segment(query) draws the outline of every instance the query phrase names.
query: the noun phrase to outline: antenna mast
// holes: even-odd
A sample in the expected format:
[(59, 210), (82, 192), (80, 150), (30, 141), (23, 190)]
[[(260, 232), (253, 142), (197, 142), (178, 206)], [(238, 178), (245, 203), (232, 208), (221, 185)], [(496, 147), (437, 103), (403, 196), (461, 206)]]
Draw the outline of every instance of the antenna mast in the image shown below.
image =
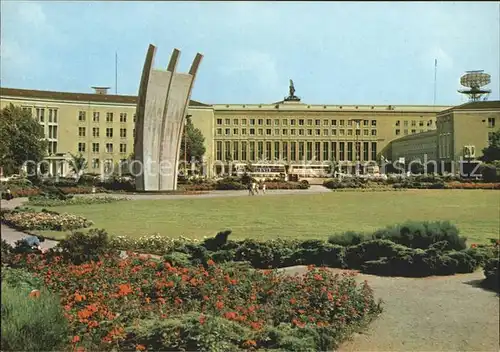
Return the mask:
[(434, 99), (433, 104), (436, 105), (436, 90), (437, 84), (436, 86), (437, 80), (437, 59), (435, 59), (435, 63), (434, 76)]
[(118, 59), (117, 52), (115, 52), (115, 95), (117, 95), (117, 67)]

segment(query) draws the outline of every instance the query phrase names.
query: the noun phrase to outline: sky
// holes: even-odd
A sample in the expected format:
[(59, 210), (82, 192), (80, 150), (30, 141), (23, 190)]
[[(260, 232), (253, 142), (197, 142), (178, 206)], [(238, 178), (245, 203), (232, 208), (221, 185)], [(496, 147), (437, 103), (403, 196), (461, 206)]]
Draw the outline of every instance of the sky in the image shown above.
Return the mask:
[[(155, 68), (166, 68), (173, 48), (182, 51), (177, 71), (187, 72), (197, 52), (204, 54), (192, 93), (192, 99), (211, 104), (263, 104), (276, 102), (288, 95), (289, 79), (293, 80), (297, 95), (307, 104), (388, 104), (397, 105), (434, 103), (435, 62), (437, 58), (436, 105), (455, 105), (467, 101), (458, 92), (460, 75), (469, 70), (483, 70), (491, 75), (489, 100), (500, 100), (500, 2), (211, 2), (25, 1), (2, 0), (1, 5), (1, 66), (0, 75), (2, 87), (91, 93), (91, 86), (111, 86), (110, 93), (136, 95), (148, 44), (157, 46)], [(115, 88), (115, 52), (118, 58), (118, 83)]]

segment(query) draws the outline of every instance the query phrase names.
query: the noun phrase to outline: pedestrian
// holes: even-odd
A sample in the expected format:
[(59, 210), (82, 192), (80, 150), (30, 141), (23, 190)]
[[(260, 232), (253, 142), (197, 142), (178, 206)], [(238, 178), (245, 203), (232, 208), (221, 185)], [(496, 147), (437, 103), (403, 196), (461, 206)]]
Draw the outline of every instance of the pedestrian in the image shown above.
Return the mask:
[(254, 195), (253, 191), (253, 187), (251, 182), (249, 182), (247, 186), (249, 193), (249, 195)]
[(266, 186), (265, 181), (262, 186), (262, 191), (264, 195), (266, 192)]
[(35, 250), (42, 250), (41, 246), (41, 242), (45, 242), (45, 238), (32, 235), (28, 235), (21, 240), (32, 249)]
[(7, 188), (6, 193), (6, 198), (9, 202), (12, 198), (13, 200), (13, 196), (11, 192), (10, 188)]
[(253, 181), (252, 186), (254, 194), (258, 194), (259, 193), (258, 190), (257, 184), (258, 183), (254, 182)]

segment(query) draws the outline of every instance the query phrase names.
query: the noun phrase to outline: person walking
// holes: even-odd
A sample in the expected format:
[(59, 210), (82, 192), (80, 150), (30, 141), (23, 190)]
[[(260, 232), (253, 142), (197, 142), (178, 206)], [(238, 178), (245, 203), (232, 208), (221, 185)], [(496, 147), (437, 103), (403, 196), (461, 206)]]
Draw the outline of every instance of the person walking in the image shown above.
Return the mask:
[(253, 189), (253, 185), (250, 181), (247, 186), (248, 192), (249, 190), (249, 195), (254, 195)]
[(7, 188), (6, 193), (6, 198), (9, 202), (12, 198), (13, 200), (13, 196), (11, 192), (10, 188)]
[(265, 194), (266, 192), (266, 186), (265, 181), (262, 185), (262, 193)]
[(254, 182), (253, 181), (252, 186), (254, 194), (258, 194), (259, 193), (258, 190), (257, 184), (258, 183)]

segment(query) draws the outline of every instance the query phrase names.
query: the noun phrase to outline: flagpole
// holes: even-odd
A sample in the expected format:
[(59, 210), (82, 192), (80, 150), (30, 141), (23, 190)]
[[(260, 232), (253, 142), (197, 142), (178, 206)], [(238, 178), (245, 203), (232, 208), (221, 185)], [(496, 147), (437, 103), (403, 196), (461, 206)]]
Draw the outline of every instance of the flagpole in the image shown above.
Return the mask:
[(433, 103), (435, 107), (436, 104), (436, 90), (437, 74), (437, 59), (435, 59), (435, 63), (434, 78), (434, 99)]
[(115, 52), (115, 95), (117, 95), (117, 65), (118, 59), (117, 52)]

